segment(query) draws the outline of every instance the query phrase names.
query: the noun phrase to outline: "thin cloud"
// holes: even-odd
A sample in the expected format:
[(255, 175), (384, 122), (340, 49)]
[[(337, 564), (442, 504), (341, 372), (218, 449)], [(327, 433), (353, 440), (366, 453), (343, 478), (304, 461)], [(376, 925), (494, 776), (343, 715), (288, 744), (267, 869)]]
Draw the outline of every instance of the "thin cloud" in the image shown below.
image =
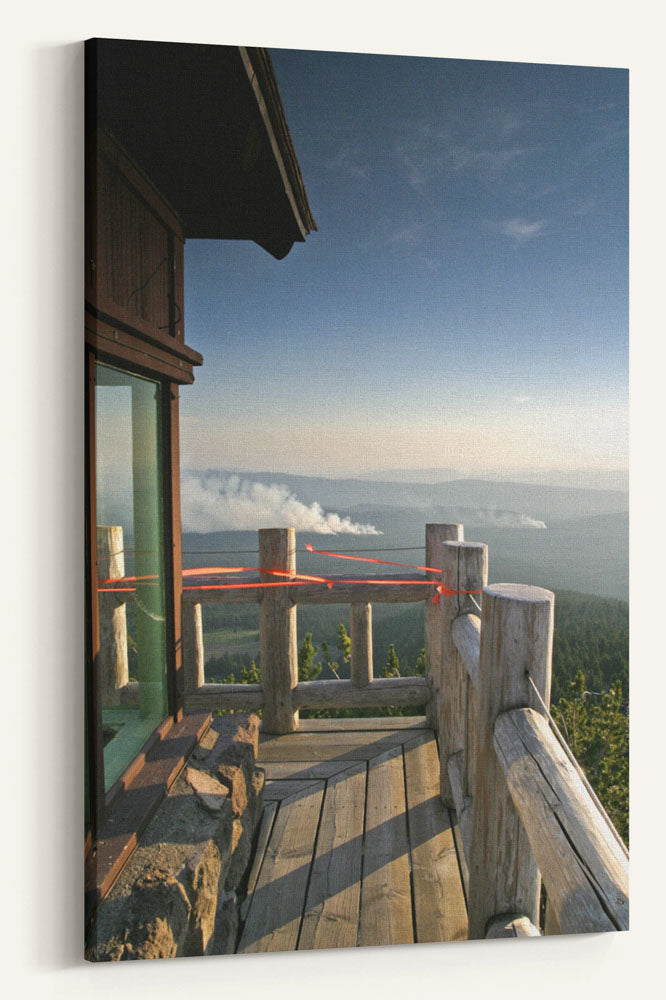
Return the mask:
[(545, 224), (545, 220), (540, 220), (532, 222), (521, 218), (514, 218), (506, 221), (502, 224), (501, 229), (503, 234), (518, 243), (524, 243), (538, 236), (543, 229)]
[(337, 152), (335, 156), (326, 162), (326, 166), (329, 170), (344, 173), (359, 179), (367, 179), (369, 175), (368, 169), (359, 162), (358, 149), (350, 147), (341, 147)]
[(422, 246), (425, 235), (432, 226), (432, 220), (427, 221), (414, 224), (400, 229), (394, 232), (388, 237), (387, 242), (390, 245), (413, 247)]
[(513, 395), (512, 398), (513, 401), (519, 404), (523, 404), (531, 401), (532, 397), (529, 395)]
[(504, 172), (519, 158), (534, 151), (520, 141), (519, 135), (524, 129), (525, 124), (521, 117), (509, 110), (498, 108), (491, 108), (486, 111), (478, 111), (467, 116), (464, 124), (449, 113), (436, 116), (431, 120), (412, 123), (405, 125), (404, 140), (395, 146), (394, 155), (411, 188), (421, 190), (444, 173), (455, 174), (467, 171), (488, 179)]

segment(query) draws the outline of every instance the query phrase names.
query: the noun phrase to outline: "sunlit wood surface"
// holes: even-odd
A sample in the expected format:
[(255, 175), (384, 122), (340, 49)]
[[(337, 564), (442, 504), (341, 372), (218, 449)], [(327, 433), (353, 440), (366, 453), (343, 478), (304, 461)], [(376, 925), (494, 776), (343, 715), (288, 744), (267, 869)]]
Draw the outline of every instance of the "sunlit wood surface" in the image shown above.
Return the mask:
[(458, 940), (467, 938), (467, 915), (460, 870), (455, 815), (443, 806), (439, 796), (439, 762), (435, 737), (422, 718), (301, 720), (299, 733), (261, 737), (258, 764), (266, 771), (265, 808), (246, 900), (241, 912), (243, 923), (238, 952), (256, 952)]

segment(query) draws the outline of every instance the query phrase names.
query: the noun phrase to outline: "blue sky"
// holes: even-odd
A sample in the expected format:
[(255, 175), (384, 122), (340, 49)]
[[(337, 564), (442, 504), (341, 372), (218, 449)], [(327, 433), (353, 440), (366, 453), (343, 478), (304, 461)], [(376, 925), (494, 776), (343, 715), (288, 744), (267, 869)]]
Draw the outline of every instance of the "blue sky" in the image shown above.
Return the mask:
[(468, 474), (516, 469), (619, 469), (627, 467), (628, 348), (627, 219), (628, 74), (623, 70), (281, 50), (271, 51), (290, 128), (318, 229), (280, 263), (251, 243), (192, 241), (186, 245), (186, 338), (205, 355), (194, 386), (182, 391), (182, 466), (325, 474), (353, 473), (369, 469), (452, 467)]

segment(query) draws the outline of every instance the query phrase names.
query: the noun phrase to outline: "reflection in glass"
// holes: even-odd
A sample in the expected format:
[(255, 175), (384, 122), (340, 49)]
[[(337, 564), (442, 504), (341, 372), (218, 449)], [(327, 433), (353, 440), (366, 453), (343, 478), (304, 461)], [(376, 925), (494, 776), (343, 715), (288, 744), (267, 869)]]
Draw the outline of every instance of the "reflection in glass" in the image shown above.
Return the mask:
[(162, 474), (161, 463), (161, 393), (160, 384), (98, 363), (96, 367), (96, 491), (100, 650), (96, 667), (102, 702), (105, 782), (106, 790), (119, 777), (167, 713)]

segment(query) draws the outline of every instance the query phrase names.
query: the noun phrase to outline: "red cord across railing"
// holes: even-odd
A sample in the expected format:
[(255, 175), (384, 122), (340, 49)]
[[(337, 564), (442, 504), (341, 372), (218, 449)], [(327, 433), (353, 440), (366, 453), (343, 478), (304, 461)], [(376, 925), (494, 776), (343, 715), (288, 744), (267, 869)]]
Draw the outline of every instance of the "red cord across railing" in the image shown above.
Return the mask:
[[(217, 566), (182, 570), (183, 579), (252, 572), (289, 578), (278, 581), (215, 583), (200, 583), (184, 585), (182, 590), (224, 590), (306, 586), (313, 583), (325, 583), (330, 590), (337, 584), (351, 584), (356, 583), (375, 586), (422, 586), (435, 588), (434, 602), (438, 603), (441, 595), (448, 596), (459, 594), (480, 594), (481, 590), (454, 590), (435, 580), (388, 580), (377, 577), (365, 579), (332, 579), (298, 572), (290, 573), (286, 571), (244, 566), (228, 567)], [(408, 564), (346, 553), (318, 550), (309, 544), (304, 547), (307, 552), (332, 558), (395, 566), (438, 574), (441, 578), (441, 570), (435, 567)], [(136, 588), (124, 584), (140, 582), (149, 585), (151, 580), (158, 581), (158, 575), (149, 575), (100, 580), (100, 584), (111, 586), (98, 586), (98, 593), (134, 592)]]

